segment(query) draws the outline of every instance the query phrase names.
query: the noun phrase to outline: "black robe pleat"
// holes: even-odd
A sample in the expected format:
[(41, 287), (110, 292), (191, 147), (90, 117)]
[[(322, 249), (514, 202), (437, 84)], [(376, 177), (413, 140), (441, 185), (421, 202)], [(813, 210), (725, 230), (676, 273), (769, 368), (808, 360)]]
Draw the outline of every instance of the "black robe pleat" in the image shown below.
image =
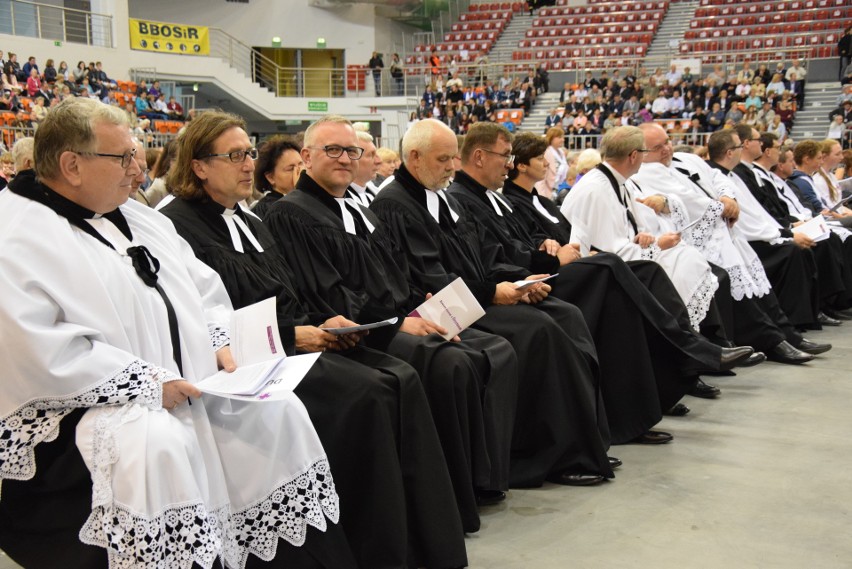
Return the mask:
[[(391, 252), (366, 227), (357, 211), (352, 210), (361, 234), (352, 236), (344, 230), (337, 203), (305, 173), (296, 187), (303, 188), (288, 195), (269, 210), (266, 223), (294, 271), (294, 277), (307, 304), (313, 309), (341, 314), (355, 321), (365, 323), (396, 316), (401, 318), (396, 327), (374, 330), (366, 339), (370, 345), (407, 361), (417, 370), (431, 405), (434, 420), (450, 473), (458, 507), (455, 517), (467, 533), (477, 531), (480, 525), (475, 499), (475, 489), (498, 490), (507, 488), (511, 425), (514, 417), (514, 400), (517, 387), (517, 362), (511, 346), (500, 338), (469, 331), (462, 333), (462, 343), (447, 342), (437, 336), (415, 337), (397, 331), (404, 317), (425, 299), (412, 293), (402, 273), (396, 266)], [(411, 476), (417, 482), (409, 496), (418, 518), (415, 535), (422, 544), (419, 560), (431, 559), (429, 566), (451, 566), (455, 543), (451, 533), (456, 527), (431, 488), (441, 489), (441, 476), (430, 477), (428, 464), (419, 469), (414, 465), (433, 460), (413, 446), (402, 450), (412, 463)]]
[[(294, 391), (305, 406), (327, 454), (340, 500), (342, 526), (359, 567), (404, 567), (408, 553), (407, 519), (409, 480), (405, 470), (410, 464), (406, 449), (422, 445), (426, 456), (439, 457), (441, 451), (434, 442), (429, 411), (415, 371), (402, 361), (372, 349), (358, 347), (339, 353), (323, 353)], [(310, 312), (300, 301), (287, 264), (278, 252), (277, 245), (261, 222), (252, 216), (239, 213), (265, 250), (258, 253), (243, 236), (244, 254), (235, 250), (221, 214), (222, 207), (210, 202), (192, 202), (176, 199), (161, 211), (173, 220), (179, 234), (187, 240), (197, 257), (219, 273), (236, 309), (275, 296), (277, 301), (277, 314), (282, 342), (288, 355), (296, 354), (294, 326), (319, 324), (333, 314), (319, 311)]]
[(251, 210), (253, 213), (261, 219), (264, 219), (271, 205), (278, 201), (283, 195), (273, 190), (268, 192), (252, 205)]
[[(612, 476), (604, 452), (609, 438), (604, 409), (600, 402), (593, 364), (594, 346), (578, 309), (554, 298), (535, 305), (496, 306), (491, 304), (497, 282), (488, 278), (480, 257), (476, 225), (462, 221), (438, 225), (423, 206), (408, 193), (405, 169), (396, 171), (395, 182), (385, 187), (371, 205), (407, 261), (408, 275), (413, 287), (425, 293), (437, 290), (461, 276), (486, 311), (486, 315), (473, 325), (477, 328), (503, 336), (511, 342), (519, 358), (521, 373), (512, 457), (512, 486), (539, 486), (548, 474), (563, 471), (600, 473), (605, 476)], [(462, 231), (472, 232), (470, 239), (463, 236)]]

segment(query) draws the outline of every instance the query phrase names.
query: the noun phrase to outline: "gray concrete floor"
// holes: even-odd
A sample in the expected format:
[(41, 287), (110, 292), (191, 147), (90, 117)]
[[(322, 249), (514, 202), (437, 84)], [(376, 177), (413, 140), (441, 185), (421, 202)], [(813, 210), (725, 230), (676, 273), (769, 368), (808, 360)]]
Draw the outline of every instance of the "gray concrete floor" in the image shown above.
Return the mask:
[[(684, 418), (665, 418), (658, 428), (672, 432), (676, 440), (663, 446), (615, 446), (609, 453), (625, 461), (614, 481), (592, 488), (573, 488), (550, 485), (534, 490), (513, 490), (505, 503), (482, 510), (482, 531), (466, 539), (471, 569), (599, 569), (638, 568), (827, 569), (852, 567), (852, 540), (850, 536), (852, 493), (848, 474), (852, 461), (852, 321), (843, 327), (809, 334), (810, 339), (834, 343), (834, 349), (806, 366), (786, 366), (770, 363), (737, 372), (737, 377), (706, 378), (724, 391), (719, 399), (710, 401), (687, 397), (685, 402), (693, 411)], [(19, 567), (0, 555), (0, 569)]]

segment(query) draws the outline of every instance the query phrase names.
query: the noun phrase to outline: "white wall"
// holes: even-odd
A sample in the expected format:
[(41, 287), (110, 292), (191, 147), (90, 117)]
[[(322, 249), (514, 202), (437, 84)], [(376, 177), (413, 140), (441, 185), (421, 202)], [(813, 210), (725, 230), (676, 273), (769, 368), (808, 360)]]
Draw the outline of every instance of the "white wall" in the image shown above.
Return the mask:
[[(374, 6), (369, 4), (356, 4), (340, 8), (326, 9), (309, 6), (309, 0), (250, 0), (249, 4), (227, 3), (223, 0), (128, 0), (130, 17), (178, 23), (218, 27), (249, 46), (270, 46), (272, 37), (280, 37), (284, 48), (316, 48), (316, 40), (320, 37), (325, 38), (329, 49), (344, 49), (347, 64), (366, 64), (376, 46), (377, 36), (388, 43), (377, 47), (382, 50), (390, 46), (390, 31), (383, 31), (391, 26), (385, 18), (376, 19)], [(383, 30), (377, 32), (377, 26)]]

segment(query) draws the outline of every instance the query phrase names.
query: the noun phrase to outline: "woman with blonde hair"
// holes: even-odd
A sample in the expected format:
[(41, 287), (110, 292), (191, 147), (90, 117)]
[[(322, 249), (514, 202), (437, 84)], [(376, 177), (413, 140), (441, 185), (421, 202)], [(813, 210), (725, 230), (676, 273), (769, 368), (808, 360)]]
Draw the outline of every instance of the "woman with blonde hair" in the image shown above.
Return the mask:
[(577, 175), (574, 184), (576, 184), (583, 176), (603, 161), (600, 153), (598, 150), (590, 148), (582, 151), (578, 156), (576, 165), (577, 171)]
[(564, 147), (564, 143), (565, 131), (560, 127), (552, 127), (545, 133), (545, 140), (548, 145), (544, 155), (547, 163), (547, 172), (545, 178), (536, 184), (536, 189), (541, 196), (551, 200), (559, 189), (561, 185), (565, 183), (568, 170), (568, 162)]

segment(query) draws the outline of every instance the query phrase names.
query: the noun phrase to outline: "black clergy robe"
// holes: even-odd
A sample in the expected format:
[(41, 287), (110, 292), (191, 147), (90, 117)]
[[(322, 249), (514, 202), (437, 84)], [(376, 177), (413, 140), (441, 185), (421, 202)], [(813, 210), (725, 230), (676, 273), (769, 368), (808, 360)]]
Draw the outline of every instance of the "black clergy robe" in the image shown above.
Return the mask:
[[(417, 448), (428, 461), (428, 471), (418, 473), (427, 480), (439, 513), (443, 504), (452, 504), (453, 497), (441, 456), (442, 452), (429, 416), (428, 404), (415, 371), (403, 362), (369, 348), (357, 347), (342, 353), (327, 352), (321, 356), (294, 392), (303, 402), (337, 473), (336, 483), (341, 500), (342, 523), (360, 567), (398, 567), (405, 564), (408, 537), (406, 533), (406, 494), (412, 481), (405, 478), (405, 468), (419, 469), (404, 449)], [(295, 355), (295, 326), (320, 324), (334, 314), (310, 312), (303, 306), (291, 281), (290, 270), (269, 233), (258, 219), (240, 209), (230, 210), (244, 222), (263, 249), (259, 252), (242, 232), (238, 232), (243, 252), (236, 250), (222, 214), (226, 208), (209, 200), (191, 202), (177, 198), (161, 211), (171, 219), (180, 235), (189, 243), (197, 257), (220, 274), (235, 309), (275, 296), (280, 335), (287, 355)], [(413, 481), (415, 490), (422, 487), (421, 481)]]
[(272, 190), (263, 195), (259, 200), (252, 205), (251, 210), (253, 213), (261, 219), (264, 219), (267, 212), (271, 205), (278, 201), (284, 195)]
[[(515, 427), (512, 448), (511, 485), (521, 487), (538, 486), (551, 474), (563, 471), (594, 473), (613, 477), (605, 452), (609, 436), (602, 407), (598, 407), (599, 395), (593, 344), (581, 315), (575, 307), (552, 298), (535, 305), (496, 306), (491, 303), (496, 287), (495, 280), (488, 279), (478, 253), (467, 252), (470, 241), (447, 236), (422, 206), (412, 199), (400, 180), (410, 176), (403, 167), (396, 171), (394, 181), (382, 189), (370, 207), (381, 220), (407, 268), (407, 275), (413, 287), (423, 293), (437, 291), (461, 276), (487, 313), (473, 325), (478, 328), (504, 337), (511, 342), (519, 358), (520, 380)], [(465, 229), (476, 232), (475, 226), (466, 223)]]
[[(816, 323), (819, 310), (819, 301), (817, 269), (812, 251), (801, 249), (793, 243), (788, 242), (773, 244), (767, 241), (749, 240), (750, 244), (760, 259), (783, 312), (794, 326), (799, 327), (820, 326)], [(729, 176), (735, 176), (748, 188), (740, 176), (709, 159), (707, 164)]]
[[(847, 261), (844, 255), (844, 245), (840, 237), (830, 232), (829, 238), (816, 244), (810, 251), (817, 268), (817, 282), (821, 307), (832, 307), (838, 298), (846, 299), (852, 288), (852, 273), (847, 266)], [(770, 186), (747, 165), (741, 162), (733, 170), (734, 174), (740, 177), (750, 192), (765, 210), (780, 224), (782, 237), (793, 237), (792, 223), (798, 220), (789, 215), (789, 210), (774, 188)], [(755, 170), (761, 166), (754, 166)]]
[[(471, 533), (480, 529), (474, 489), (499, 490), (508, 488), (509, 452), (517, 387), (517, 361), (510, 345), (501, 338), (471, 330), (462, 333), (462, 343), (448, 342), (436, 335), (416, 336), (398, 332), (404, 317), (425, 299), (412, 293), (403, 275), (396, 267), (390, 251), (376, 241), (378, 235), (370, 232), (359, 211), (368, 213), (370, 225), (379, 226), (378, 221), (368, 210), (350, 202), (346, 206), (356, 222), (357, 235), (347, 233), (337, 201), (314, 182), (307, 173), (303, 173), (295, 190), (274, 205), (267, 214), (266, 222), (283, 255), (294, 270), (294, 277), (306, 303), (311, 309), (340, 314), (360, 324), (399, 316), (398, 326), (372, 330), (366, 340), (372, 345), (411, 364), (418, 372), (425, 389), (449, 468), (464, 530)], [(440, 524), (440, 516), (433, 516), (424, 521), (415, 534), (441, 553), (442, 534), (430, 535), (427, 523)], [(426, 566), (451, 566), (452, 555), (419, 561)], [(425, 487), (410, 499), (430, 504), (432, 493)], [(407, 449), (418, 461), (429, 460), (414, 448)]]
[[(483, 239), (504, 254), (502, 265), (514, 268), (506, 275), (513, 279), (526, 272), (559, 273), (558, 277), (548, 282), (554, 288), (550, 294), (580, 307), (594, 336), (602, 372), (602, 386), (610, 427), (619, 427), (613, 434), (613, 442), (625, 442), (641, 434), (634, 432), (640, 423), (650, 428), (650, 414), (643, 423), (629, 419), (638, 413), (642, 402), (656, 401), (661, 410), (668, 409), (687, 393), (695, 383), (697, 370), (718, 370), (721, 352), (719, 348), (685, 331), (636, 278), (622, 260), (613, 255), (600, 254), (560, 267), (557, 258), (538, 250), (538, 244), (551, 236), (536, 224), (526, 226), (523, 218), (498, 201), (502, 215), (498, 215), (485, 194), (485, 189), (461, 171), (448, 192), (459, 201), (482, 231)], [(648, 281), (659, 281), (648, 268), (636, 267)], [(672, 355), (664, 358), (651, 357), (656, 352)], [(662, 339), (676, 339), (672, 343)], [(685, 307), (680, 311), (685, 317)]]

